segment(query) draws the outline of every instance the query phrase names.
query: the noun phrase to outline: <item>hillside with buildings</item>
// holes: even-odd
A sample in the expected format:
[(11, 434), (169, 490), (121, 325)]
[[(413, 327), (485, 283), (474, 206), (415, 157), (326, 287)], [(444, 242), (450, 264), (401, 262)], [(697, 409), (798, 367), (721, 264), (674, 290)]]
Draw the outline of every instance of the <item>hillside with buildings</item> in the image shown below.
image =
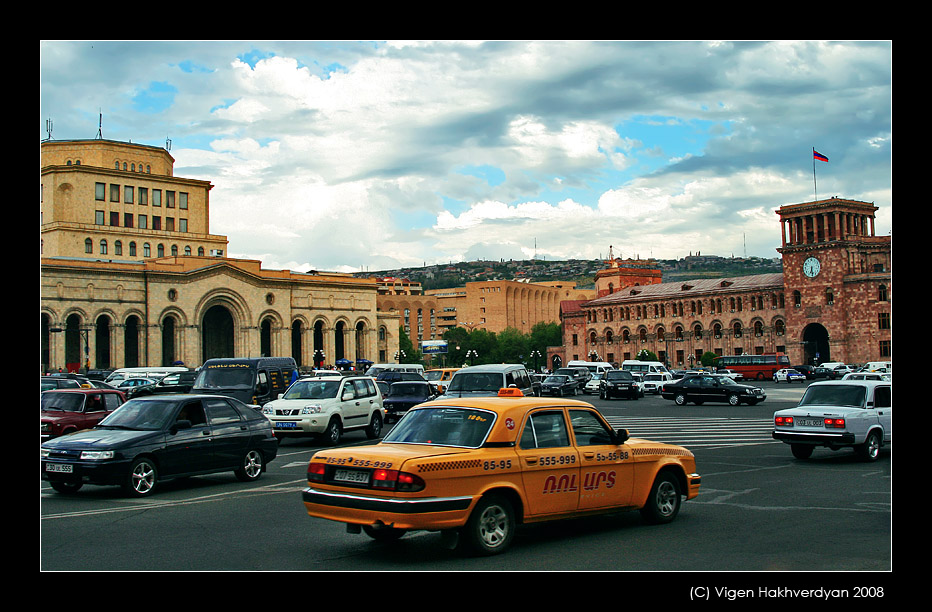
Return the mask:
[[(467, 282), (505, 280), (524, 282), (573, 281), (581, 288), (592, 287), (597, 272), (607, 267), (606, 261), (601, 259), (581, 260), (549, 260), (534, 259), (528, 260), (473, 261), (355, 273), (356, 277), (397, 277), (420, 283), (425, 290), (461, 287)], [(729, 277), (782, 272), (781, 258), (739, 257), (724, 257), (712, 255), (691, 255), (680, 259), (659, 259), (654, 261), (662, 270), (664, 282), (701, 278)]]

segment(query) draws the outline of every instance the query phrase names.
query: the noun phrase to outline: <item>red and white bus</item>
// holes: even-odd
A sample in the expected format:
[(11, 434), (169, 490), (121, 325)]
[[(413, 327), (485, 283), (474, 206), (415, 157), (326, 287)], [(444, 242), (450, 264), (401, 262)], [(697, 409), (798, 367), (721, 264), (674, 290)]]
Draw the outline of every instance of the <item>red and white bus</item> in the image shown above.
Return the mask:
[(715, 367), (732, 370), (741, 374), (745, 380), (750, 379), (762, 380), (767, 379), (772, 379), (774, 372), (781, 369), (790, 367), (790, 361), (787, 355), (783, 353), (766, 353), (768, 354), (755, 355), (749, 354), (717, 357), (714, 362)]

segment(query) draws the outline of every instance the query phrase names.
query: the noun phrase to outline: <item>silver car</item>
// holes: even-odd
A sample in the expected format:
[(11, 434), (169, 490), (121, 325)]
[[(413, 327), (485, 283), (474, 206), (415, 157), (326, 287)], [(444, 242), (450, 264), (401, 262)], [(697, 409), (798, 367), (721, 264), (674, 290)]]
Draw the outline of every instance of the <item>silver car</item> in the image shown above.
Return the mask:
[(885, 381), (855, 380), (817, 382), (810, 384), (796, 408), (777, 411), (774, 415), (773, 438), (789, 444), (795, 458), (808, 459), (817, 445), (835, 450), (848, 447), (853, 448), (864, 460), (873, 461), (878, 458), (880, 447), (892, 443), (892, 384)]

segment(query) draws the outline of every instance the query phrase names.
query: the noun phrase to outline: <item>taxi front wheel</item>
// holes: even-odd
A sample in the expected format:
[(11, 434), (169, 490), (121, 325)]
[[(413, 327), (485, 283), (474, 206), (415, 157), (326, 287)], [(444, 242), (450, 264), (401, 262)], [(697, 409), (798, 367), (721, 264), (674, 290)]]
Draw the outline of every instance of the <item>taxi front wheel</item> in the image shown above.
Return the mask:
[(646, 504), (641, 510), (642, 517), (648, 522), (654, 524), (667, 523), (673, 520), (679, 512), (681, 501), (681, 496), (679, 482), (674, 474), (667, 472), (661, 472), (656, 478)]
[(513, 508), (506, 498), (495, 495), (491, 495), (481, 499), (473, 511), (464, 529), (464, 542), (473, 552), (483, 555), (492, 555), (500, 553), (507, 549), (513, 538), (516, 527)]

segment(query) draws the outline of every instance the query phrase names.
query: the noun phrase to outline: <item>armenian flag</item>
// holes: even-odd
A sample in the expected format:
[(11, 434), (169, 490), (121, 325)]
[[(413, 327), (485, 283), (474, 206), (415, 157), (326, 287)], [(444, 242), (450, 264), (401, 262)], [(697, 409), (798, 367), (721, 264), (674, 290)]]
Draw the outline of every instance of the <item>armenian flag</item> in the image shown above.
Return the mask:
[(818, 152), (813, 149), (813, 156), (814, 160), (823, 161), (823, 162), (827, 162), (829, 161), (827, 157)]

